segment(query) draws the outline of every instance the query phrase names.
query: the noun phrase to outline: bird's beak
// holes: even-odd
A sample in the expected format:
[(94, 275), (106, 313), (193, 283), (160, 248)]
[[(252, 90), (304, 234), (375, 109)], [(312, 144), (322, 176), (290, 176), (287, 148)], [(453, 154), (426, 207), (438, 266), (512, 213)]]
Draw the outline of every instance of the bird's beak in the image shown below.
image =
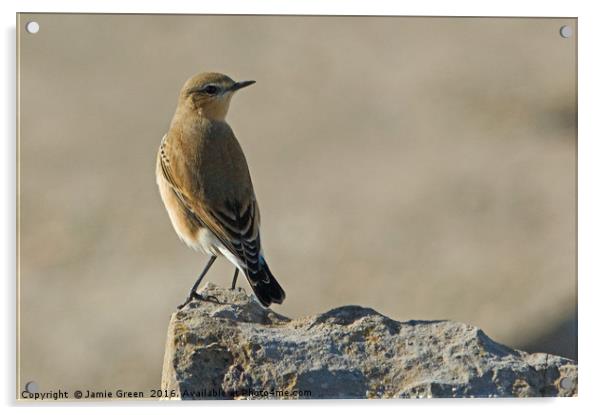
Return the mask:
[(254, 80), (251, 80), (247, 81), (242, 81), (234, 83), (230, 88), (229, 88), (231, 92), (233, 92), (243, 88), (251, 85), (255, 83), (255, 81)]

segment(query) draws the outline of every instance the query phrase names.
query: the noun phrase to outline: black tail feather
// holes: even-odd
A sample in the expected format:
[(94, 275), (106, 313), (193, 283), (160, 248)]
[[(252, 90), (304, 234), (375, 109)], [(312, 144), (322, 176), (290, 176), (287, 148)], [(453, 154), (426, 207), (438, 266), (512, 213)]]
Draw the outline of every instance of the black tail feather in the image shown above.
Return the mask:
[(273, 303), (282, 304), (285, 298), (285, 293), (271, 272), (267, 264), (263, 258), (260, 259), (260, 268), (257, 274), (253, 275), (251, 279), (247, 274), (247, 277), (256, 297), (263, 306), (268, 307)]

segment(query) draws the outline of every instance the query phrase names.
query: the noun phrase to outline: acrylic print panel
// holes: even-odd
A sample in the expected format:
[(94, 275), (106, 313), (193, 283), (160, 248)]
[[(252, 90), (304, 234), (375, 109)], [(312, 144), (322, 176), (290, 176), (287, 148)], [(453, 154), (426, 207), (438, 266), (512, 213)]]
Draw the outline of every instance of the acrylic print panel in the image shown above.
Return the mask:
[[(576, 146), (576, 18), (513, 18), (20, 14), (18, 18), (19, 158), (18, 399), (28, 400), (55, 391), (45, 399), (104, 398), (174, 397), (188, 386), (200, 399), (248, 394), (311, 392), (302, 398), (362, 397), (575, 395), (576, 391)], [(179, 235), (194, 246), (204, 225), (207, 242), (221, 243), (251, 279), (268, 275), (264, 262), (287, 294), (284, 300), (261, 283), (255, 290), (275, 303), (268, 309), (261, 307), (243, 271), (234, 290), (229, 290), (235, 266), (220, 255), (199, 287), (200, 296), (174, 315), (210, 256), (190, 249), (174, 230), (157, 185), (157, 171), (173, 208), (188, 220)], [(261, 257), (235, 251), (243, 229), (252, 229), (248, 240), (255, 241), (256, 214), (243, 210), (252, 199), (239, 152), (243, 151), (261, 214)], [(156, 154), (166, 132), (169, 181)], [(231, 99), (226, 121), (239, 141), (240, 150), (221, 120), (227, 99)], [(196, 77), (179, 96), (186, 80), (202, 71), (226, 74)], [(246, 79), (257, 82), (233, 93)], [(254, 272), (247, 261), (260, 261)], [(238, 226), (242, 216), (250, 225)]]

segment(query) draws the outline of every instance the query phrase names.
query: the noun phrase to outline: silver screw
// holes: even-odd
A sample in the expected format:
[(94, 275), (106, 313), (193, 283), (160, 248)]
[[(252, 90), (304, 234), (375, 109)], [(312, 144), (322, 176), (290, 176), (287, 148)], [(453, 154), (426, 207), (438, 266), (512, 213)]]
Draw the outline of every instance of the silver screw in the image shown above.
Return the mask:
[(30, 393), (35, 393), (39, 390), (38, 385), (35, 381), (28, 381), (25, 386), (25, 390)]
[(573, 379), (568, 377), (565, 377), (560, 380), (560, 387), (564, 389), (571, 389), (573, 386)]
[(26, 31), (31, 34), (35, 34), (39, 32), (40, 28), (40, 24), (34, 21), (31, 21), (26, 24)]
[(572, 27), (565, 25), (560, 28), (560, 35), (564, 38), (569, 38), (573, 35), (573, 31)]

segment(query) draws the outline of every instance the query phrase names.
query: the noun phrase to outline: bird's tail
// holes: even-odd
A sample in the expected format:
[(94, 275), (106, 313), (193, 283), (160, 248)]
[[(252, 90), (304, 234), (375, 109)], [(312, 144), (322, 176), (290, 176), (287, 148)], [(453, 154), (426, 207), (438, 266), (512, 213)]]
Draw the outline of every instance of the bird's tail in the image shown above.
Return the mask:
[(258, 271), (252, 274), (246, 273), (247, 278), (257, 298), (263, 306), (268, 307), (273, 303), (281, 304), (285, 298), (285, 293), (271, 272), (263, 257), (260, 257), (260, 264)]

